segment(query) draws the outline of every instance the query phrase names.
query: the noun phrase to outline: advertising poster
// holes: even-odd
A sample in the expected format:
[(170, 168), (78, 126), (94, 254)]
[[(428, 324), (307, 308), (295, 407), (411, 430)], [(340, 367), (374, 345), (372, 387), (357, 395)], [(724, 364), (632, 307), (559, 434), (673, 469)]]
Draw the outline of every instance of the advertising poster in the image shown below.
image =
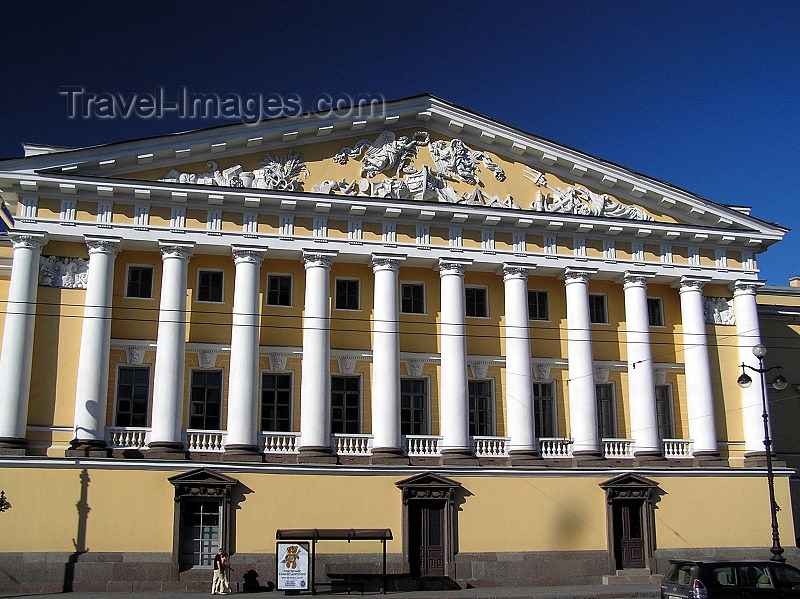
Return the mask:
[(277, 576), (277, 590), (307, 590), (309, 586), (309, 542), (278, 542), (276, 546)]

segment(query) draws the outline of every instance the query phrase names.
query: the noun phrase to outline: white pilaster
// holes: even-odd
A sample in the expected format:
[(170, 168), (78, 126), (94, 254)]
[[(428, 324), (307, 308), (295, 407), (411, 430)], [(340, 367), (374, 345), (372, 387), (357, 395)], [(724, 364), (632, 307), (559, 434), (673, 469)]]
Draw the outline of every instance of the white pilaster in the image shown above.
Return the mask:
[(33, 339), (41, 249), (48, 240), (45, 234), (10, 231), (9, 235), (13, 245), (13, 259), (4, 327), (2, 351), (0, 355), (0, 430), (0, 453), (24, 453), (31, 374)]
[(265, 254), (264, 249), (233, 246), (232, 252), (235, 265), (235, 274), (231, 344), (231, 357), (229, 370), (226, 456), (258, 456), (258, 411), (259, 387), (258, 383), (260, 267)]
[(510, 453), (513, 461), (515, 456), (533, 456), (537, 454), (536, 432), (534, 428), (534, 409), (532, 387), (531, 357), (527, 292), (527, 278), (533, 266), (505, 263), (502, 270), (504, 284), (505, 306), (505, 339), (506, 383), (505, 393), (507, 416), (507, 428), (510, 439)]
[(193, 249), (193, 244), (165, 241), (159, 242), (162, 256), (162, 274), (158, 332), (154, 378), (151, 443), (150, 450), (183, 451), (182, 437), (185, 359), (187, 268)]
[(305, 269), (305, 308), (303, 320), (303, 352), (301, 394), (301, 460), (315, 461), (330, 454), (330, 270), (336, 252), (305, 251), (303, 257)]
[(122, 238), (86, 237), (89, 256), (88, 277), (84, 308), (76, 388), (76, 397), (74, 421), (74, 438), (71, 448), (88, 451), (95, 447), (105, 452), (105, 428), (108, 391), (108, 379), (114, 266), (116, 255), (119, 249)]
[(573, 440), (573, 455), (600, 456), (601, 450), (598, 429), (596, 397), (588, 295), (588, 279), (596, 270), (567, 268), (565, 274), (565, 280), (567, 307), (568, 365), (569, 380), (568, 384), (571, 432)]
[[(759, 362), (752, 351), (753, 347), (761, 342), (756, 300), (756, 290), (763, 285), (763, 281), (737, 281), (734, 286), (734, 307), (739, 354), (739, 362), (759, 369)], [(762, 414), (763, 410), (762, 403), (763, 383), (761, 375), (748, 369), (747, 373), (753, 379), (749, 388), (740, 388), (742, 407), (742, 421), (746, 455), (765, 454)]]
[(662, 444), (658, 432), (658, 421), (656, 403), (654, 373), (650, 337), (649, 317), (647, 303), (647, 279), (650, 275), (626, 271), (623, 281), (626, 322), (626, 348), (628, 363), (629, 401), (631, 431), (637, 457), (662, 456)]
[(464, 275), (472, 260), (440, 259), (438, 266), (441, 282), (441, 360), (440, 395), (440, 428), (443, 439), (442, 452), (466, 456), (471, 455), (471, 441), (469, 433), (469, 427), (465, 301)]
[(683, 277), (680, 282), (680, 294), (684, 351), (684, 364), (687, 389), (691, 390), (687, 399), (687, 406), (689, 422), (689, 434), (693, 441), (693, 454), (697, 457), (707, 456), (712, 457), (720, 455), (717, 442), (711, 372), (707, 338), (702, 289), (705, 281), (697, 278)]
[(405, 258), (394, 255), (373, 254), (372, 259), (372, 266), (374, 274), (374, 302), (372, 386), (372, 430), (374, 437), (373, 457), (378, 461), (402, 456), (400, 419), (401, 407), (400, 384), (399, 314), (398, 295), (398, 273), (401, 262)]

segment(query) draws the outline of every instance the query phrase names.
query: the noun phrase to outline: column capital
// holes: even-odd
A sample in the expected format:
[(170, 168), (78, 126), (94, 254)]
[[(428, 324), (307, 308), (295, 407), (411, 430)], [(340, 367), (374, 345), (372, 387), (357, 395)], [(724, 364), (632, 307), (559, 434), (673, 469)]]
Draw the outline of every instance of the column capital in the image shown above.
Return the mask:
[(646, 287), (648, 279), (654, 277), (654, 274), (648, 272), (632, 271), (625, 271), (625, 272), (622, 278), (623, 282), (623, 289), (626, 289), (630, 287)]
[(116, 255), (120, 249), (122, 239), (118, 237), (107, 237), (85, 236), (85, 241), (89, 251), (89, 255), (99, 253)]
[(682, 276), (679, 280), (677, 285), (680, 293), (687, 291), (692, 291), (701, 290), (711, 279), (708, 277), (686, 276)]
[(10, 230), (8, 234), (12, 242), (13, 249), (22, 248), (27, 248), (39, 250), (47, 243), (48, 237), (46, 233), (40, 233)]
[(191, 241), (190, 243), (173, 241), (159, 240), (159, 247), (162, 255), (162, 259), (171, 258), (176, 258), (188, 261), (192, 256), (195, 244)]
[(584, 268), (566, 267), (564, 274), (564, 279), (566, 284), (574, 283), (578, 282), (583, 283), (587, 283), (591, 276), (597, 273), (599, 269), (593, 268)]
[(526, 280), (529, 274), (535, 269), (535, 265), (522, 264), (516, 263), (503, 263), (501, 270), (504, 281), (511, 279), (521, 279)]
[(756, 291), (766, 283), (766, 281), (760, 280), (738, 280), (733, 285), (734, 296), (741, 295), (755, 295)]
[(302, 260), (305, 268), (314, 267), (321, 267), (329, 269), (339, 252), (331, 251), (303, 250)]
[(232, 246), (232, 255), (235, 263), (237, 264), (243, 262), (261, 265), (262, 262), (266, 253), (266, 249), (262, 248), (243, 246)]
[(457, 275), (463, 277), (469, 267), (473, 261), (469, 259), (460, 259), (440, 258), (436, 268), (439, 272), (440, 276), (449, 275)]
[(381, 270), (385, 270), (398, 271), (402, 262), (407, 258), (403, 256), (392, 254), (372, 254), (371, 259), (371, 265), (375, 273)]

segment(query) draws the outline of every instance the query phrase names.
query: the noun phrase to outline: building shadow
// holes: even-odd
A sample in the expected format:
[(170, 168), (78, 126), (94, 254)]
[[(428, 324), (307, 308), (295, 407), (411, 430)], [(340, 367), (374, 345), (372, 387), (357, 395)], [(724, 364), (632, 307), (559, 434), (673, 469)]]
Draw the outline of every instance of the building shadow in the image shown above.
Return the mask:
[(87, 468), (85, 468), (80, 471), (80, 497), (76, 505), (78, 520), (76, 537), (72, 539), (73, 545), (75, 550), (69, 557), (65, 565), (62, 592), (72, 592), (76, 565), (82, 555), (90, 551), (86, 545), (86, 540), (88, 516), (91, 509), (88, 503), (88, 491), (90, 480)]

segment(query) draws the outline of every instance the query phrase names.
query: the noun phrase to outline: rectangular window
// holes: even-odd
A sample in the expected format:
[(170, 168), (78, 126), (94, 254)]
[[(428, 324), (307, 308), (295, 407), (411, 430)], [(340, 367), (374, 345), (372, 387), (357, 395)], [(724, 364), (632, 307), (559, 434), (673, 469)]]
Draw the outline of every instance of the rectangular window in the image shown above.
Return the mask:
[(337, 279), (336, 282), (335, 308), (339, 310), (360, 310), (360, 281), (357, 279)]
[(276, 306), (292, 306), (292, 275), (268, 275), (267, 280), (267, 305)]
[(331, 380), (331, 433), (360, 434), (360, 378), (356, 376), (333, 376)]
[(468, 287), (465, 289), (466, 309), (466, 317), (489, 317), (488, 302), (488, 293), (486, 288), (480, 287)]
[(528, 290), (528, 299), (529, 319), (534, 320), (548, 320), (548, 310), (547, 291), (542, 291)]
[(533, 383), (534, 411), (535, 433), (538, 438), (552, 438), (556, 437), (555, 417), (555, 402), (552, 383)]
[(426, 379), (416, 378), (401, 378), (401, 434), (424, 435), (428, 434), (428, 402), (427, 383)]
[(182, 516), (183, 524), (181, 531), (181, 563), (184, 568), (195, 566), (212, 566), (215, 554), (220, 546), (222, 502), (215, 500), (193, 500), (185, 502), (185, 509)]
[(672, 394), (670, 385), (655, 385), (656, 399), (656, 406), (659, 435), (661, 439), (671, 439), (675, 437), (672, 404)]
[(198, 278), (197, 301), (221, 303), (223, 300), (223, 271), (211, 270), (198, 270)]
[(663, 303), (661, 298), (647, 298), (647, 304), (649, 324), (652, 327), (664, 327)]
[(598, 431), (600, 438), (616, 438), (616, 429), (613, 386), (612, 384), (598, 384), (596, 388), (597, 411), (598, 421)]
[(420, 283), (403, 283), (401, 286), (401, 313), (425, 314), (425, 299), (424, 295), (425, 289), (424, 284)]
[(469, 420), (469, 425), (470, 435), (475, 436), (490, 436), (494, 434), (494, 410), (492, 388), (492, 380), (474, 380), (468, 382)]
[(588, 298), (589, 302), (590, 318), (590, 322), (593, 324), (608, 324), (606, 305), (606, 296), (602, 294), (589, 294)]
[(121, 367), (118, 372), (117, 395), (117, 402), (115, 420), (115, 426), (130, 427), (142, 427), (147, 426), (149, 391), (149, 367)]
[(137, 298), (152, 299), (153, 266), (128, 266), (127, 274), (126, 297), (133, 298)]
[(262, 377), (261, 400), (261, 431), (280, 432), (287, 432), (292, 431), (292, 378), (290, 374), (282, 374), (264, 373)]
[(221, 430), (221, 402), (222, 370), (196, 370), (191, 372), (191, 386), (190, 407), (189, 428), (204, 430)]

